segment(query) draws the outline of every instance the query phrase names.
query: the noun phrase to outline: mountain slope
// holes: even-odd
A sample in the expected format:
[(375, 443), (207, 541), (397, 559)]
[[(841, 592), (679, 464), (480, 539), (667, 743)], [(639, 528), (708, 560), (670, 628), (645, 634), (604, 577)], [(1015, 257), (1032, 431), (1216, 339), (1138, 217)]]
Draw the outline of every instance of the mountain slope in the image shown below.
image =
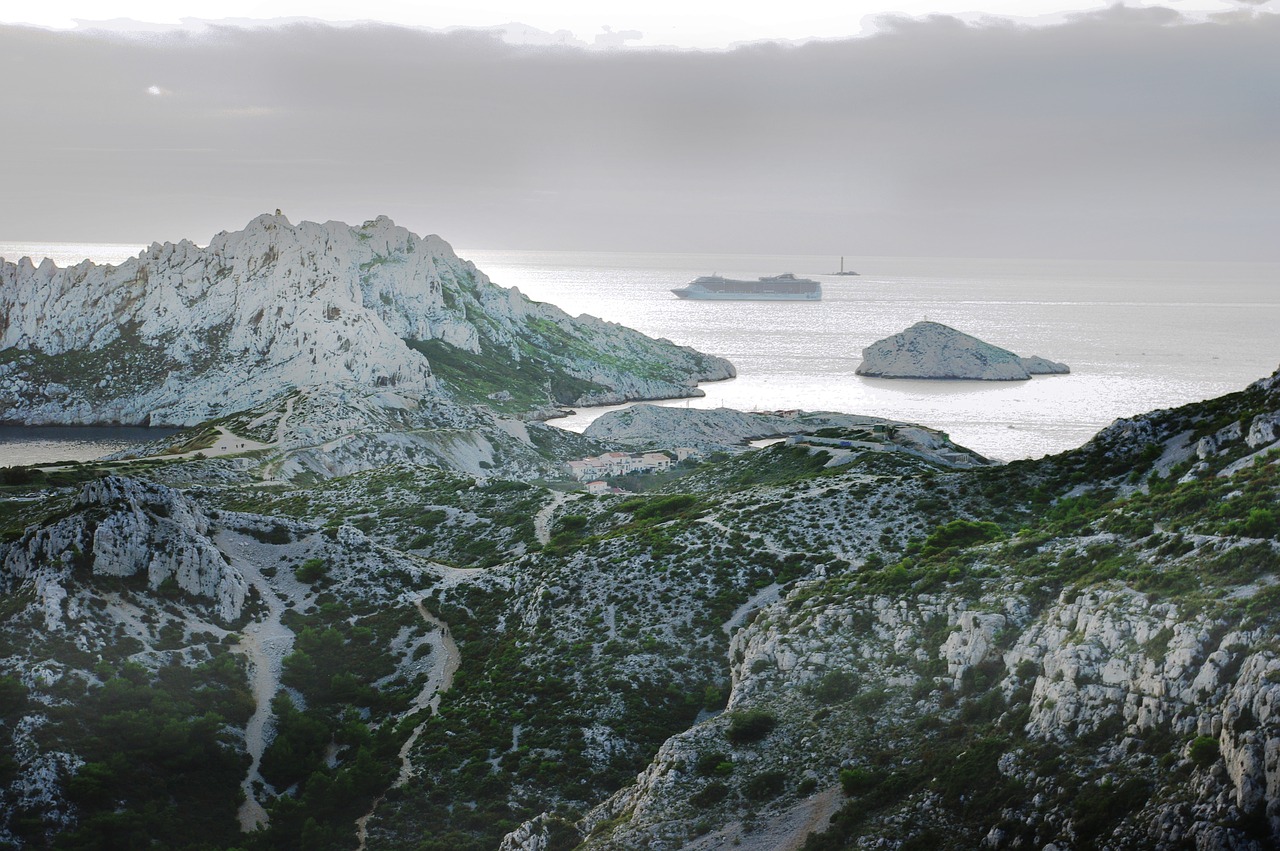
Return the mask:
[[(400, 463), (312, 481), (257, 482), (208, 474), (222, 459), (136, 463), (131, 476), (201, 483), (183, 492), (123, 478), (46, 491), (17, 485), (0, 504), (5, 540), (0, 562), (0, 840), (29, 847), (100, 847), (119, 835), (160, 837), (168, 847), (558, 851), (565, 849), (857, 848), (1268, 849), (1280, 839), (1280, 574), (1280, 372), (1235, 395), (1119, 422), (1082, 449), (1038, 461), (957, 467), (942, 456), (801, 441), (714, 460), (648, 494), (592, 496)], [(210, 569), (183, 578), (172, 555), (189, 549)], [(262, 433), (279, 430), (288, 409), (250, 419)], [(199, 806), (199, 834), (182, 834), (180, 812)]]
[(511, 412), (545, 409), (553, 405), (697, 395), (696, 381), (732, 377), (731, 364), (588, 316), (576, 318), (495, 285), (437, 236), (418, 237), (382, 216), (357, 228), (336, 222), (291, 224), (279, 214), (259, 216), (240, 232), (217, 234), (204, 249), (188, 241), (154, 246), (114, 268), (87, 262), (62, 270), (50, 263), (0, 262), (0, 420), (33, 424), (114, 422), (189, 425), (259, 404), (289, 388), (341, 383), (421, 394), (444, 394), (465, 402), (488, 401)]
[[(952, 477), (951, 486), (929, 489), (951, 511), (977, 491), (1013, 507), (1021, 531), (1014, 537), (948, 520), (892, 563), (876, 552), (856, 571), (799, 582), (732, 638), (729, 711), (669, 740), (637, 780), (579, 822), (588, 849), (843, 848), (1130, 848), (1267, 849), (1280, 842), (1280, 616), (1280, 433), (1280, 371), (1238, 394), (1117, 422), (1083, 448), (1052, 458)], [(811, 500), (778, 518), (793, 534), (819, 507)], [(802, 537), (820, 545), (825, 534), (807, 530)], [(829, 824), (833, 796), (844, 803)]]

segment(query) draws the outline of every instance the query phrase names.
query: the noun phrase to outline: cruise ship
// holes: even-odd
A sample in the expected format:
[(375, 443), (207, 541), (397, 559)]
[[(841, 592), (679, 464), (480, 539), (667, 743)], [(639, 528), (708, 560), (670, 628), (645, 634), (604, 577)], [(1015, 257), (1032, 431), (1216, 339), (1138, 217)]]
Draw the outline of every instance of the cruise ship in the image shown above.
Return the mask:
[(823, 297), (820, 283), (809, 279), (797, 278), (794, 274), (786, 273), (780, 275), (760, 278), (754, 281), (728, 279), (718, 275), (700, 277), (684, 287), (672, 289), (673, 293), (682, 299), (707, 300), (819, 300)]

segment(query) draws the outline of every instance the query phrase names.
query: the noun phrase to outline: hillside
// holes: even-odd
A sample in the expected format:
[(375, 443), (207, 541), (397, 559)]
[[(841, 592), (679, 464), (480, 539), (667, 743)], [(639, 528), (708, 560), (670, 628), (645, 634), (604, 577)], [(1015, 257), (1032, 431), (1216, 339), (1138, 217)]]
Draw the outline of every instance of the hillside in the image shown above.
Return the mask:
[(0, 259), (0, 421), (30, 424), (77, 423), (192, 425), (259, 405), (291, 389), (341, 385), (484, 404), (506, 413), (545, 416), (556, 406), (697, 395), (696, 382), (734, 376), (728, 362), (588, 316), (574, 317), (496, 285), (437, 236), (418, 237), (383, 216), (355, 228), (339, 222), (291, 224), (283, 215), (260, 215), (239, 232), (216, 234), (205, 248), (188, 242), (157, 244), (118, 266), (100, 266), (87, 261), (69, 268)]
[[(1280, 510), (1280, 372), (1232, 396), (1118, 422), (1081, 449), (1037, 461), (955, 466), (962, 453), (928, 430), (908, 433), (947, 454), (801, 441), (711, 459), (643, 495), (589, 496), (569, 488), (448, 472), (424, 456), (322, 475), (271, 477), (261, 456), (145, 458), (45, 472), (7, 471), (0, 566), (0, 841), (27, 848), (89, 848), (154, 841), (172, 849), (560, 849), (707, 848), (1266, 848), (1280, 839), (1280, 718)], [(234, 428), (276, 429), (288, 406), (235, 419)], [(731, 413), (711, 421), (721, 435), (760, 425)], [(323, 429), (302, 440), (319, 464)]]

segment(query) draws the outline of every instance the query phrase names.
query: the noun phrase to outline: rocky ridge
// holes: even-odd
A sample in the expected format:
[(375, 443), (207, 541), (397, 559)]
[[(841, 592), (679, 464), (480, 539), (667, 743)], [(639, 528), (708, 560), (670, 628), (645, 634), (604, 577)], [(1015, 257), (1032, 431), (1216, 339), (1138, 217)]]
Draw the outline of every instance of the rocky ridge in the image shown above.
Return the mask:
[[(977, 600), (945, 594), (902, 599), (880, 596), (837, 604), (806, 601), (818, 588), (801, 586), (792, 596), (765, 610), (732, 640), (734, 687), (725, 714), (667, 742), (636, 783), (587, 816), (584, 833), (624, 814), (623, 825), (584, 845), (588, 848), (729, 847), (764, 848), (741, 823), (721, 833), (722, 844), (690, 843), (691, 823), (716, 811), (688, 804), (713, 787), (698, 767), (705, 753), (721, 753), (734, 765), (726, 801), (752, 799), (751, 781), (781, 767), (791, 782), (824, 789), (843, 770), (857, 777), (883, 770), (855, 754), (878, 737), (904, 748), (915, 737), (894, 716), (974, 717), (976, 702), (998, 693), (1002, 720), (1014, 715), (1023, 726), (990, 765), (999, 781), (1033, 790), (1041, 803), (1000, 813), (1000, 824), (974, 830), (970, 847), (1081, 846), (1083, 813), (1071, 811), (1071, 778), (1100, 772), (1154, 780), (1109, 847), (1162, 847), (1182, 841), (1206, 848), (1251, 847), (1247, 831), (1225, 827), (1251, 813), (1270, 822), (1263, 832), (1280, 833), (1279, 767), (1271, 755), (1280, 750), (1280, 659), (1260, 633), (1231, 630), (1231, 618), (1184, 611), (1122, 588), (1065, 592), (1041, 611), (1019, 590), (991, 588)], [(1178, 770), (1157, 766), (1143, 743), (1170, 737), (1185, 743), (1201, 737), (1221, 755), (1218, 767), (1196, 767), (1185, 749)], [(785, 733), (736, 746), (725, 740), (733, 718), (750, 711), (766, 712)], [(898, 806), (910, 821), (939, 823), (960, 834), (964, 826), (947, 820), (925, 786)], [(1030, 754), (1045, 748), (1062, 753), (1058, 770), (1046, 774)], [(991, 691), (974, 692), (972, 674), (978, 673)], [(907, 691), (921, 699), (906, 703)]]
[(469, 402), (484, 402), (490, 388), (468, 384), (478, 366), (507, 375), (511, 410), (545, 409), (557, 403), (589, 404), (696, 394), (696, 381), (732, 377), (731, 364), (585, 315), (575, 320), (555, 307), (528, 300), (516, 290), (499, 288), (437, 236), (418, 237), (383, 216), (356, 228), (337, 222), (292, 224), (280, 214), (259, 216), (242, 231), (217, 234), (205, 248), (188, 242), (157, 244), (119, 266), (98, 266), (88, 261), (60, 270), (52, 262), (0, 261), (0, 419), (29, 424), (110, 422), (190, 425), (260, 404), (286, 389), (345, 383), (370, 388), (392, 388), (404, 395), (445, 395)]
[(884, 425), (891, 422), (880, 418), (825, 412), (790, 411), (784, 412), (746, 412), (725, 408), (709, 409), (637, 404), (625, 409), (604, 414), (589, 424), (583, 433), (590, 438), (639, 446), (687, 446), (703, 450), (741, 450), (748, 441), (813, 432), (824, 428)]
[(1036, 374), (1064, 374), (1070, 371), (1066, 365), (1037, 356), (1023, 357), (940, 323), (921, 320), (902, 332), (875, 342), (863, 349), (861, 362), (855, 374), (873, 377), (894, 378), (989, 380), (995, 381), (1025, 380)]

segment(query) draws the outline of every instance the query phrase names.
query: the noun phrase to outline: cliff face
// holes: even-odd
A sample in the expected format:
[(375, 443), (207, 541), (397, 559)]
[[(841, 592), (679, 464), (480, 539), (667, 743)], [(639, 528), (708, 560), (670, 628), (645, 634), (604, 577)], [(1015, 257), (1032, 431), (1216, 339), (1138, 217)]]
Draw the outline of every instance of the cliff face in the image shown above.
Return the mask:
[[(754, 826), (743, 822), (740, 808), (762, 799), (759, 779), (780, 772), (775, 789), (807, 812), (819, 812), (834, 781), (842, 778), (848, 798), (846, 822), (862, 820), (857, 835), (900, 837), (930, 828), (949, 837), (935, 847), (1090, 847), (1104, 839), (1106, 847), (1266, 848), (1280, 831), (1280, 715), (1280, 659), (1273, 650), (1274, 627), (1244, 629), (1230, 606), (1204, 612), (1118, 587), (1066, 591), (1044, 606), (1018, 586), (991, 587), (977, 598), (952, 593), (832, 599), (828, 583), (815, 583), (766, 609), (733, 639), (734, 688), (725, 714), (667, 742), (637, 781), (587, 817), (584, 833), (614, 820), (621, 824), (587, 843), (588, 848), (709, 848), (729, 845), (763, 850), (779, 839), (773, 823), (787, 824), (790, 810), (756, 813)], [(1124, 798), (1107, 817), (1106, 830), (1076, 798), (1082, 785)], [(733, 719), (766, 714), (777, 726), (757, 739), (734, 742)], [(940, 777), (946, 759), (958, 759), (973, 776)], [(707, 770), (707, 753), (734, 767), (718, 776)], [(892, 800), (876, 794), (878, 786), (897, 784)], [(997, 801), (983, 801), (985, 783), (997, 789)], [(699, 823), (719, 829), (698, 842)], [(1256, 589), (1247, 585), (1230, 590), (1242, 596)], [(790, 838), (800, 843), (814, 822)], [(723, 788), (717, 801), (706, 791)]]
[[(217, 234), (204, 249), (190, 242), (156, 245), (117, 267), (88, 263), (60, 270), (51, 263), (0, 262), (0, 419), (29, 423), (149, 422), (153, 424), (191, 424), (258, 404), (288, 388), (343, 382), (424, 394), (445, 392), (473, 402), (506, 389), (524, 409), (556, 403), (692, 395), (695, 382), (733, 376), (729, 363), (586, 316), (575, 320), (553, 307), (529, 301), (517, 291), (497, 287), (437, 236), (418, 237), (382, 216), (357, 228), (336, 222), (291, 224), (281, 215), (263, 215), (238, 232)], [(474, 366), (496, 371), (515, 386), (489, 388), (476, 380)], [(445, 362), (443, 386), (430, 362), (437, 358)]]
[(1069, 367), (1037, 356), (1021, 357), (1011, 352), (939, 323), (922, 321), (899, 333), (873, 343), (862, 351), (863, 360), (855, 372), (860, 375), (890, 378), (1005, 380), (1027, 380), (1034, 374), (1068, 373)]

